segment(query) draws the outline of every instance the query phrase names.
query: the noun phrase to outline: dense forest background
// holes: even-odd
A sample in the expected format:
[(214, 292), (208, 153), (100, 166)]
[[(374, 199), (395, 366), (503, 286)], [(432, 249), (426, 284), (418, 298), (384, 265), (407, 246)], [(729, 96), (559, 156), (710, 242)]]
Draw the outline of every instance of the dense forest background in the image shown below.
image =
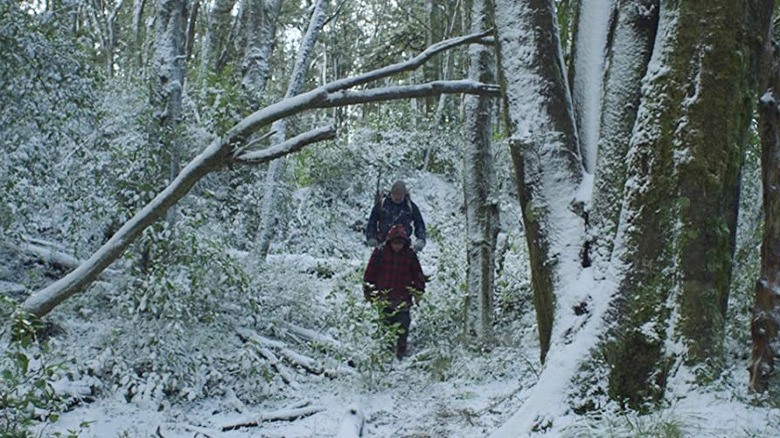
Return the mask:
[[(778, 76), (771, 49), (774, 1), (677, 2), (639, 1), (480, 1), (100, 0), (0, 1), (0, 190), (1, 436), (255, 436), (451, 436), (525, 436), (534, 432), (563, 436), (770, 436), (778, 427), (778, 385), (773, 370), (778, 316), (775, 279), (776, 195), (771, 182), (778, 124), (772, 85)], [(362, 300), (362, 273), (369, 255), (362, 232), (377, 189), (386, 191), (395, 179), (405, 180), (428, 225), (428, 243), (419, 256), (429, 280), (425, 298), (414, 311), (410, 357), (396, 362), (383, 344), (394, 334), (381, 324), (379, 311)]]

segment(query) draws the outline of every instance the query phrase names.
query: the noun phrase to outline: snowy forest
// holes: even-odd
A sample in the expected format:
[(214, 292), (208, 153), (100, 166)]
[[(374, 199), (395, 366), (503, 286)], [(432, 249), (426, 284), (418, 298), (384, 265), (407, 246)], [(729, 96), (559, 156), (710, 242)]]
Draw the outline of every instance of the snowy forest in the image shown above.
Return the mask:
[[(216, 438), (263, 437), (776, 437), (780, 432), (780, 379), (774, 371), (780, 350), (780, 6), (768, 0), (0, 0), (0, 437)], [(419, 260), (426, 286), (414, 300), (406, 354), (389, 347), (404, 328), (387, 322), (384, 303), (367, 299), (364, 273), (375, 251), (365, 233), (372, 209), (391, 201), (395, 181), (403, 181), (426, 226), (403, 248)]]

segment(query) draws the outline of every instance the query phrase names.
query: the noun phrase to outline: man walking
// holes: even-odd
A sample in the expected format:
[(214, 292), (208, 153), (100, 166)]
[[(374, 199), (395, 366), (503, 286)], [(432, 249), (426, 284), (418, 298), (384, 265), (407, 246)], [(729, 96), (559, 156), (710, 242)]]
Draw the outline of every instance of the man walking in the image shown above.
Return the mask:
[(404, 182), (400, 180), (393, 182), (389, 195), (378, 199), (371, 211), (365, 231), (368, 246), (375, 247), (385, 240), (388, 232), (393, 225), (399, 224), (403, 226), (407, 236), (416, 236), (412, 247), (415, 252), (421, 251), (426, 243), (425, 225), (417, 205), (411, 200)]

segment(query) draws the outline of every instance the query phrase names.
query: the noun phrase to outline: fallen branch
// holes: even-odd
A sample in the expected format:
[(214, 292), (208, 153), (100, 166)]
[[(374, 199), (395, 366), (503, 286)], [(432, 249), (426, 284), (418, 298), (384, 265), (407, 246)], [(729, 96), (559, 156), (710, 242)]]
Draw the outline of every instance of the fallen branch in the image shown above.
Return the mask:
[(313, 374), (318, 375), (324, 372), (323, 368), (314, 359), (291, 350), (282, 342), (266, 338), (248, 329), (236, 327), (235, 330), (241, 339), (245, 342), (250, 342), (255, 344), (262, 349), (274, 348), (285, 360), (292, 364), (304, 369)]
[(298, 389), (299, 385), (297, 383), (287, 371), (275, 354), (266, 348), (260, 347), (258, 345), (257, 350), (262, 356), (266, 358), (274, 369), (276, 369), (283, 381), (295, 389)]
[[(52, 243), (30, 238), (25, 238), (25, 242), (15, 246), (11, 243), (11, 248), (15, 247), (17, 251), (28, 255), (38, 260), (55, 268), (66, 270), (72, 270), (79, 266), (84, 261), (58, 248), (55, 248), (56, 245)], [(119, 272), (107, 269), (102, 273), (108, 276), (115, 276)]]
[(307, 407), (292, 409), (285, 409), (262, 414), (249, 419), (243, 420), (238, 423), (222, 426), (221, 431), (227, 431), (236, 430), (241, 428), (252, 427), (257, 427), (266, 422), (283, 421), (292, 421), (313, 415), (326, 409), (319, 406), (309, 406)]

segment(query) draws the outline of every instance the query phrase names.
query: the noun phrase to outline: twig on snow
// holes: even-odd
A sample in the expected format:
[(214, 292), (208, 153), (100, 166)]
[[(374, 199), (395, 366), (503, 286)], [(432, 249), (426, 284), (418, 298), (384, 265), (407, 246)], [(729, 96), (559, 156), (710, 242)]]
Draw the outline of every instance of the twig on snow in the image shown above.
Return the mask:
[(283, 421), (292, 421), (309, 416), (313, 415), (324, 410), (324, 408), (320, 406), (310, 406), (306, 407), (293, 409), (286, 409), (260, 414), (252, 418), (246, 419), (234, 424), (222, 426), (221, 431), (229, 431), (247, 427), (256, 427), (266, 422)]

